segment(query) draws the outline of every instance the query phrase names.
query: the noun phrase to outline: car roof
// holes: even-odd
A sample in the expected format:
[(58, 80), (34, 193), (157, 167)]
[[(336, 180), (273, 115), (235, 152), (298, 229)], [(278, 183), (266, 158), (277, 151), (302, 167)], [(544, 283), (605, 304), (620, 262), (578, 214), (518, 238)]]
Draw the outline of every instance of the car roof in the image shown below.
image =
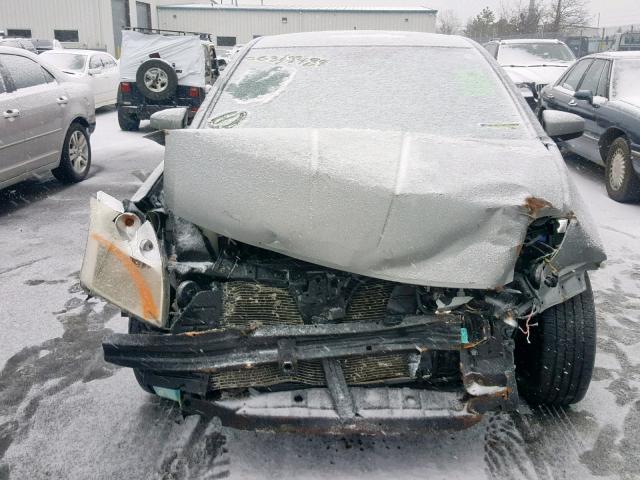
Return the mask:
[(21, 55), (32, 59), (37, 61), (38, 55), (31, 52), (25, 49), (20, 48), (8, 47), (0, 45), (0, 53), (9, 54)]
[(51, 54), (59, 54), (70, 53), (86, 55), (96, 54), (97, 53), (102, 54), (106, 54), (112, 56), (108, 52), (97, 50), (80, 49), (76, 49), (64, 48), (66, 49), (49, 50), (42, 53)]
[(582, 58), (606, 58), (610, 59), (627, 58), (640, 58), (640, 51), (606, 51), (608, 52), (595, 53)]
[(304, 47), (337, 46), (412, 46), (474, 48), (474, 44), (471, 40), (461, 36), (417, 32), (360, 30), (356, 31), (348, 30), (342, 31), (307, 32), (260, 37), (253, 43), (253, 48)]
[(559, 44), (564, 43), (557, 39), (508, 39), (504, 40), (495, 40), (501, 44), (521, 44), (536, 43)]

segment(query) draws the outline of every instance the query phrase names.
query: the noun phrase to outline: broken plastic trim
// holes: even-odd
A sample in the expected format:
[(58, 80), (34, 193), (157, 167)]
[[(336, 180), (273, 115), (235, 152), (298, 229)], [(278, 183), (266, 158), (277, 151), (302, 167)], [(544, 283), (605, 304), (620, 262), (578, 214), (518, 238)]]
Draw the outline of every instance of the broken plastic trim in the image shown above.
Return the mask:
[(143, 221), (133, 213), (126, 212), (122, 203), (106, 194), (99, 192), (96, 199), (91, 198), (91, 219), (84, 259), (80, 276), (81, 284), (91, 293), (102, 297), (130, 314), (158, 327), (164, 326), (167, 315), (167, 298), (163, 259), (159, 243), (152, 225), (149, 221)]

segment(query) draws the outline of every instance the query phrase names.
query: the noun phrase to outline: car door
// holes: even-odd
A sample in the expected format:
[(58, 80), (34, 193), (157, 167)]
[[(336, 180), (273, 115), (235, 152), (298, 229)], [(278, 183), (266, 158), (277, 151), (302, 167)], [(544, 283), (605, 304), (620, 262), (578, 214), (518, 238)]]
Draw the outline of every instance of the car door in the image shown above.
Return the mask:
[(37, 62), (29, 57), (11, 53), (13, 54), (0, 54), (0, 60), (4, 66), (10, 82), (15, 90), (14, 94), (19, 101), (19, 120), (24, 136), (23, 152), (24, 156), (24, 171), (30, 171), (43, 166), (59, 162), (61, 148), (65, 133), (63, 126), (64, 110), (68, 102), (65, 92), (52, 75)]
[(116, 60), (109, 54), (104, 53), (100, 55), (104, 70), (105, 92), (104, 104), (116, 104), (117, 94), (119, 83), (119, 69)]
[(584, 134), (580, 137), (569, 142), (568, 143), (572, 151), (582, 156), (598, 163), (602, 163), (599, 151), (598, 141), (601, 133), (598, 123), (602, 104), (607, 100), (598, 95), (600, 82), (603, 75), (608, 77), (608, 61), (603, 59), (595, 59), (591, 64), (585, 73), (576, 91), (590, 91), (593, 97), (593, 101), (573, 98), (568, 104), (568, 111), (582, 117), (585, 121), (585, 127)]
[(96, 108), (97, 107), (104, 105), (107, 97), (107, 86), (105, 80), (105, 73), (100, 54), (92, 54), (89, 59), (88, 70), (91, 86), (94, 96)]
[(568, 112), (572, 107), (571, 103), (576, 103), (573, 96), (585, 73), (594, 59), (588, 58), (579, 61), (562, 76), (551, 89), (546, 89), (544, 95), (544, 100), (548, 108)]
[(8, 76), (4, 67), (0, 55), (0, 168), (0, 186), (24, 172), (24, 137), (22, 123), (20, 116), (20, 103), (18, 95), (13, 91), (8, 81)]

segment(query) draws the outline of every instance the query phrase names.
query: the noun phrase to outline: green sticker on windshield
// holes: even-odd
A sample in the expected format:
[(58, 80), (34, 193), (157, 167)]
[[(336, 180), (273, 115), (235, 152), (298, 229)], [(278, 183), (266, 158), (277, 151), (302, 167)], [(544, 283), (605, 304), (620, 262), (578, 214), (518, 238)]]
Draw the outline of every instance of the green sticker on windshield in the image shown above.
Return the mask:
[(459, 93), (465, 96), (472, 97), (484, 97), (493, 96), (495, 93), (495, 84), (484, 73), (474, 70), (456, 72), (455, 77), (455, 81), (457, 85)]

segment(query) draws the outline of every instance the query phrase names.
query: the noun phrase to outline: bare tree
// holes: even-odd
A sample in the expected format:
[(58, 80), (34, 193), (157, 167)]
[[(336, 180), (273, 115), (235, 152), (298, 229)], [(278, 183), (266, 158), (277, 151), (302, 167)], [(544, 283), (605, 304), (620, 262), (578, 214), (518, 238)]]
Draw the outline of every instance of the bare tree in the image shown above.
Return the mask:
[(460, 20), (453, 10), (445, 10), (440, 13), (438, 19), (438, 27), (437, 29), (438, 33), (447, 34), (455, 34), (460, 30), (461, 24)]
[(588, 7), (589, 0), (552, 0), (548, 10), (548, 28), (555, 32), (560, 32), (568, 28), (586, 26), (591, 19)]

